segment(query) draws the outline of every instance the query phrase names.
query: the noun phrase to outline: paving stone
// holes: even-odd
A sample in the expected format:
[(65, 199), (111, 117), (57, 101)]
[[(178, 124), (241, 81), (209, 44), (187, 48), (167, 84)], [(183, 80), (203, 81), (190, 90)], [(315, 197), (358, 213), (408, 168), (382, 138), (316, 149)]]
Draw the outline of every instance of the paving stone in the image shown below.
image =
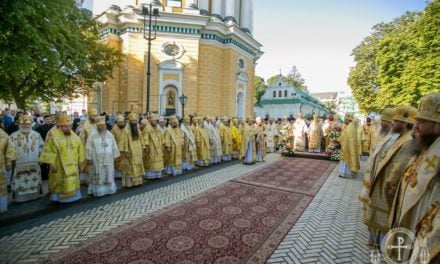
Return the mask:
[(74, 214), (69, 216), (6, 236), (0, 238), (0, 263), (22, 263), (37, 262), (42, 258), (58, 252), (67, 247), (77, 245), (83, 241), (96, 236), (106, 231), (132, 221), (175, 203), (191, 197), (216, 186), (268, 165), (280, 158), (280, 154), (268, 154), (265, 162), (256, 164), (252, 166), (245, 166), (241, 164), (236, 164), (192, 178), (155, 189), (150, 191), (92, 209)]
[(311, 202), (305, 211), (280, 244), (279, 248), (275, 250), (268, 263), (272, 263), (272, 259), (282, 250), (286, 263), (292, 262), (305, 263), (313, 262), (318, 263), (369, 263), (369, 251), (367, 244), (368, 232), (362, 222), (362, 211), (358, 197), (361, 190), (361, 178), (349, 179), (341, 178), (337, 176), (338, 167), (336, 167), (324, 185)]

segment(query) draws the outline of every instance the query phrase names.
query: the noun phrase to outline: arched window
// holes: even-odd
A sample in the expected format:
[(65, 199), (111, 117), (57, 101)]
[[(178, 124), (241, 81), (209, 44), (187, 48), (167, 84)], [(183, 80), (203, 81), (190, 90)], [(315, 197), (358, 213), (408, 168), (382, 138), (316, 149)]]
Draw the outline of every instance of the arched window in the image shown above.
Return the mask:
[(273, 96), (275, 99), (276, 95), (276, 91), (273, 91)]
[(284, 90), (284, 97), (287, 97), (287, 90)]
[(278, 94), (278, 97), (282, 97), (282, 91), (280, 90)]

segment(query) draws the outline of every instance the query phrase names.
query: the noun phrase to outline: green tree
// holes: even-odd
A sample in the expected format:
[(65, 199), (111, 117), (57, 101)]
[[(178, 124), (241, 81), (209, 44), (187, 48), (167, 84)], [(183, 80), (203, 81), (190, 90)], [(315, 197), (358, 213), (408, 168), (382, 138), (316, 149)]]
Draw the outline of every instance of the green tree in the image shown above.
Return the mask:
[(0, 5), (0, 58), (0, 98), (7, 100), (13, 99), (19, 108), (24, 109), (34, 100), (51, 101), (55, 98), (68, 97), (85, 89), (92, 89), (92, 82), (101, 82), (111, 76), (112, 70), (121, 60), (121, 54), (100, 41), (96, 22), (93, 18), (91, 12), (80, 7), (80, 2), (73, 0), (41, 1), (35, 0), (22, 1), (9, 0), (3, 0)]
[(255, 76), (254, 81), (254, 88), (255, 104), (260, 104), (261, 100), (261, 98), (265, 92), (267, 87), (263, 78), (259, 76)]
[(348, 83), (359, 106), (360, 111), (364, 113), (375, 112), (379, 111), (387, 106), (389, 104), (385, 104), (379, 100), (380, 87), (381, 87), (378, 77), (379, 68), (377, 64), (379, 45), (386, 36), (390, 34), (403, 24), (406, 24), (414, 20), (417, 15), (416, 13), (407, 13), (402, 16), (388, 23), (380, 23), (374, 26), (372, 34), (364, 38), (360, 44), (354, 48), (351, 54), (354, 58), (356, 65), (350, 69), (348, 80)]
[(440, 92), (440, 17), (440, 1), (436, 0), (429, 3), (420, 16), (415, 16), (413, 20), (404, 21), (391, 33), (384, 38), (379, 45), (378, 50), (377, 64), (379, 68), (378, 79), (381, 85), (379, 96), (379, 102), (393, 106), (408, 104), (416, 106), (421, 97), (432, 92)]
[[(307, 86), (305, 85), (305, 81), (301, 74), (296, 67), (297, 66), (293, 66), (291, 70), (289, 72), (287, 76), (281, 76), (282, 80), (287, 83), (291, 84), (291, 85), (304, 91), (307, 91)], [(275, 84), (278, 80), (280, 75), (274, 75), (267, 80), (267, 85), (271, 86)]]

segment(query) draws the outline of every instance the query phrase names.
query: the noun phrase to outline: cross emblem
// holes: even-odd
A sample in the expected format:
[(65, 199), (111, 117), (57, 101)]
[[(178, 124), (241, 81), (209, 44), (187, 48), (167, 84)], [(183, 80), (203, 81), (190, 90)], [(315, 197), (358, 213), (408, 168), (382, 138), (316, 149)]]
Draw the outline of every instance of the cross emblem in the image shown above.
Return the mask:
[(398, 253), (398, 261), (401, 261), (401, 250), (404, 249), (411, 249), (411, 246), (407, 245), (406, 246), (404, 245), (405, 241), (404, 237), (398, 236), (398, 245), (391, 245), (390, 248), (393, 249), (397, 249)]
[(427, 163), (424, 169), (426, 172), (431, 166), (434, 170), (436, 167), (436, 162), (438, 158), (436, 155), (433, 155), (431, 158), (427, 157), (425, 158), (425, 162)]

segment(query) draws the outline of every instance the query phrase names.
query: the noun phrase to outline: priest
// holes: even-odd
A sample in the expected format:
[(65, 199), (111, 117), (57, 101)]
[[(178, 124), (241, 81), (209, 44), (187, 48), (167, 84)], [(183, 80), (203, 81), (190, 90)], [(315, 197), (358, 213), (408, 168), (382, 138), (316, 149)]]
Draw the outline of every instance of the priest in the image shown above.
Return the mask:
[(38, 162), (40, 154), (44, 146), (44, 141), (38, 132), (31, 129), (31, 127), (33, 120), (32, 116), (26, 115), (22, 115), (19, 119), (19, 131), (15, 132), (11, 135), (11, 140), (16, 147), (16, 151), (19, 156), (17, 160), (12, 179), (12, 189), (15, 202), (23, 202), (38, 199), (42, 193), (42, 179), (40, 167)]
[(114, 160), (120, 156), (120, 153), (117, 144), (113, 135), (111, 132), (107, 131), (105, 117), (98, 117), (96, 120), (97, 130), (93, 131), (89, 136), (86, 143), (86, 157), (89, 168), (90, 183), (88, 187), (88, 195), (99, 196), (97, 197), (116, 193), (117, 188), (115, 182)]
[(184, 142), (184, 135), (178, 125), (179, 125), (178, 120), (176, 116), (171, 116), (169, 119), (170, 125), (165, 132), (164, 137), (164, 145), (166, 153), (167, 153), (165, 163), (165, 172), (166, 174), (174, 176), (182, 174), (182, 150)]
[(49, 184), (49, 191), (51, 194), (51, 198), (53, 202), (68, 203), (79, 200), (81, 198), (79, 172), (80, 174), (80, 169), (84, 168), (85, 158), (85, 151), (80, 137), (71, 131), (71, 123), (70, 118), (66, 115), (61, 115), (58, 121), (59, 129), (55, 130), (45, 146), (40, 156), (39, 161), (50, 165)]

